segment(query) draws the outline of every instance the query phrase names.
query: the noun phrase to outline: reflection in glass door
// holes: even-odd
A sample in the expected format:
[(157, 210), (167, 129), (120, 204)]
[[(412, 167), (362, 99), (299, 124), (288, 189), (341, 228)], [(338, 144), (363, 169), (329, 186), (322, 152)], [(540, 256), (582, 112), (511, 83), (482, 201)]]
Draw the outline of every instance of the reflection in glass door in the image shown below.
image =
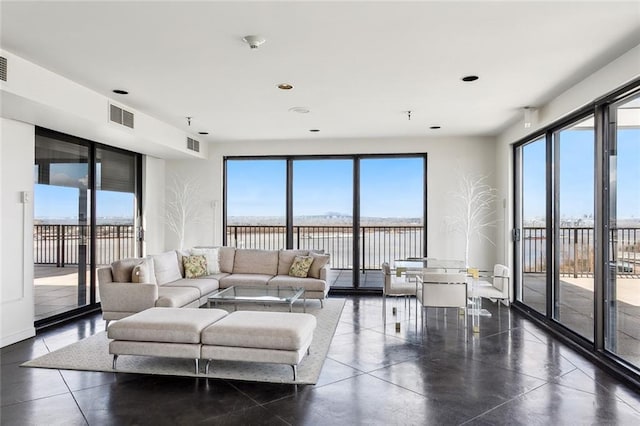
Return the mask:
[(106, 266), (119, 259), (130, 257), (136, 257), (140, 256), (138, 233), (139, 215), (139, 207), (136, 196), (137, 180), (137, 155), (129, 152), (118, 151), (102, 148), (96, 148), (96, 170), (95, 186), (96, 192), (95, 251), (95, 260), (96, 268)]
[(554, 247), (555, 260), (554, 293), (554, 318), (568, 328), (588, 339), (593, 341), (594, 331), (594, 206), (594, 155), (595, 151), (594, 118), (591, 116), (554, 133), (555, 181), (556, 201)]
[(520, 300), (541, 313), (546, 314), (547, 274), (548, 269), (547, 254), (547, 229), (546, 196), (547, 192), (546, 169), (546, 141), (544, 137), (526, 144), (519, 148), (521, 160), (521, 189), (520, 194), (521, 208), (519, 248), (518, 252), (521, 277)]
[(609, 257), (608, 282), (605, 291), (605, 315), (606, 321), (605, 348), (639, 368), (640, 365), (640, 185), (640, 96), (636, 94), (609, 107), (609, 121), (615, 128), (609, 133), (612, 137), (609, 148), (610, 195), (609, 200)]
[(332, 287), (353, 287), (353, 187), (354, 159), (301, 159), (293, 161), (293, 249), (323, 250), (331, 255), (331, 267), (335, 276), (329, 278)]
[(35, 321), (39, 320), (83, 306), (88, 303), (88, 288), (90, 281), (88, 273), (89, 259), (91, 196), (89, 188), (90, 181), (89, 146), (67, 142), (50, 137), (45, 133), (39, 131), (36, 135), (35, 144), (34, 189), (34, 271)]

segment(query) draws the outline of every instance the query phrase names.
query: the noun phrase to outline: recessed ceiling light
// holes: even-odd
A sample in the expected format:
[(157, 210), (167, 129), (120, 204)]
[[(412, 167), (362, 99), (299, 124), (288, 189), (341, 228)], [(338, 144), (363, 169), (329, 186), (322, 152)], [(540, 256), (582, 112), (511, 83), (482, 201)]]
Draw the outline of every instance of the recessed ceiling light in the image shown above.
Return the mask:
[(461, 80), (465, 82), (471, 82), (475, 81), (479, 79), (479, 77), (475, 75), (469, 75), (467, 76), (463, 76)]
[(312, 133), (319, 132), (321, 131), (318, 129), (310, 129), (309, 132), (314, 132)]
[(310, 112), (309, 108), (303, 107), (291, 107), (293, 108), (289, 108), (289, 112), (294, 112), (302, 114), (306, 114)]
[(210, 132), (202, 131), (201, 132), (197, 132), (201, 135), (208, 135), (209, 133)]
[(282, 90), (290, 90), (294, 88), (295, 87), (291, 84), (287, 83), (281, 83), (280, 85), (279, 83), (277, 87)]
[(442, 127), (440, 126), (434, 125), (436, 126), (430, 126), (429, 128), (433, 130), (439, 129)]
[(251, 49), (256, 49), (266, 41), (262, 36), (258, 35), (248, 35), (244, 37), (243, 36), (243, 41), (249, 45)]
[(117, 94), (123, 95), (127, 95), (129, 92), (125, 90), (119, 89), (114, 89), (113, 92)]

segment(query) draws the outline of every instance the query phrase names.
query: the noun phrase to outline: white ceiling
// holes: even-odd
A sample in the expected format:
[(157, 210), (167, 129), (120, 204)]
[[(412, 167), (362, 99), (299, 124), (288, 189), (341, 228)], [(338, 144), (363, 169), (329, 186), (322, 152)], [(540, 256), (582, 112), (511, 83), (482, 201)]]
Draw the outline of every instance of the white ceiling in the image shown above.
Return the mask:
[[(519, 118), (523, 106), (540, 106), (640, 42), (640, 1), (616, 2), (529, 2), (513, 1), (491, 2), (219, 2), (19, 2), (1, 1), (1, 44), (2, 48), (145, 113), (188, 131), (210, 131), (207, 141), (336, 138), (415, 137), (430, 135), (494, 135)], [(261, 48), (252, 50), (241, 39), (247, 34), (260, 34), (268, 40)], [(481, 78), (474, 83), (461, 83), (461, 76), (476, 74)], [(294, 91), (280, 91), (275, 85), (286, 82), (294, 84)], [(309, 107), (310, 114), (291, 113), (290, 107)], [(110, 93), (116, 87), (130, 91), (128, 97)], [(191, 129), (187, 127), (185, 116), (193, 116)], [(429, 130), (430, 125), (442, 126), (441, 130)], [(308, 133), (313, 127), (321, 130), (319, 134)], [(406, 110), (413, 110), (410, 122)]]

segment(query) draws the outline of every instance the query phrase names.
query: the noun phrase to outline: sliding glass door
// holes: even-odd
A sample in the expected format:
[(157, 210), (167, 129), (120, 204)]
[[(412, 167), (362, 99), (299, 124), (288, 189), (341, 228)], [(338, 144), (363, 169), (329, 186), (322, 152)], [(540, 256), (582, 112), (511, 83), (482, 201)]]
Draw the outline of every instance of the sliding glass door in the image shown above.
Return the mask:
[(353, 186), (354, 160), (346, 158), (327, 159), (293, 159), (292, 195), (293, 211), (293, 249), (320, 250), (330, 254), (331, 267), (336, 275), (331, 279), (333, 287), (345, 287), (349, 288), (354, 286), (353, 213)]
[(357, 155), (272, 158), (243, 157), (225, 158), (224, 208), (225, 212), (225, 245), (247, 248), (273, 249), (284, 248), (321, 250), (330, 254), (332, 272), (328, 279), (333, 289), (382, 289), (381, 263), (407, 257), (421, 257), (425, 255), (426, 169), (426, 154), (411, 155)]
[(594, 307), (594, 197), (595, 162), (594, 157), (595, 149), (594, 118), (592, 115), (553, 133), (554, 152), (555, 200), (554, 227), (557, 231), (554, 236), (555, 272), (553, 281), (554, 285), (554, 318), (562, 324), (587, 339), (593, 340), (594, 334), (593, 311)]
[(34, 189), (34, 262), (35, 318), (36, 324), (62, 319), (71, 312), (90, 308), (99, 302), (95, 272), (97, 267), (106, 266), (120, 258), (140, 256), (139, 219), (141, 210), (139, 180), (141, 155), (99, 145), (85, 140), (43, 129), (37, 128), (35, 142)]
[(611, 105), (608, 110), (609, 120), (612, 125), (609, 152), (609, 175), (610, 195), (608, 200), (609, 214), (609, 255), (608, 284), (605, 290), (605, 305), (606, 325), (605, 346), (607, 350), (640, 368), (640, 184), (640, 95), (636, 94)]
[(608, 95), (570, 116), (541, 130), (542, 134), (517, 143), (514, 148), (516, 201), (514, 238), (517, 300), (514, 306), (558, 331), (615, 369), (624, 367), (638, 374), (640, 369), (640, 228), (640, 81)]
[(360, 178), (359, 229), (360, 266), (361, 272), (360, 287), (381, 287), (380, 276), (377, 272), (381, 267), (382, 263), (412, 257), (422, 257), (424, 252), (425, 200), (424, 159), (420, 157), (380, 157), (366, 158), (360, 159)]
[(90, 148), (86, 145), (63, 141), (45, 134), (40, 134), (36, 136), (35, 151), (34, 190), (34, 269), (35, 318), (36, 321), (72, 310), (90, 303), (88, 298), (90, 281), (89, 268), (89, 238), (91, 234), (90, 157)]
[(282, 159), (246, 159), (225, 161), (225, 237), (226, 245), (241, 248), (279, 249), (286, 247), (286, 224), (287, 206), (286, 202), (287, 186), (287, 161)]
[(520, 237), (518, 247), (518, 253), (521, 288), (519, 294), (519, 299), (542, 314), (546, 313), (547, 275), (548, 268), (547, 259), (547, 219), (546, 196), (547, 192), (546, 167), (546, 143), (545, 138), (540, 138), (520, 147), (521, 169), (521, 188), (520, 192), (521, 214), (519, 221)]

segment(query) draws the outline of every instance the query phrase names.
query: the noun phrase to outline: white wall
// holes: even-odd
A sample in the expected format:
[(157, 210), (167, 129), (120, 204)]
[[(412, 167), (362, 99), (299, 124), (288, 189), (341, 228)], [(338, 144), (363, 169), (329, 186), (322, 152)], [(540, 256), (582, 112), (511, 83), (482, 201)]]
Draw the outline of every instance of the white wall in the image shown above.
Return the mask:
[[(35, 335), (34, 322), (33, 271), (33, 241), (32, 237), (33, 215), (33, 173), (35, 142), (35, 128), (31, 125), (2, 118), (0, 122), (0, 276), (0, 348)], [(21, 195), (25, 191), (29, 197), (27, 204), (22, 202)]]
[[(204, 183), (201, 197), (210, 208), (215, 204), (214, 212), (207, 212), (211, 218), (216, 217), (215, 234), (212, 219), (200, 225), (193, 225), (188, 229), (185, 246), (221, 244), (222, 190), (222, 165), (224, 156), (301, 155), (407, 153), (428, 153), (427, 177), (428, 181), (428, 256), (447, 258), (464, 258), (464, 240), (462, 234), (448, 231), (445, 217), (450, 216), (453, 203), (450, 193), (457, 189), (457, 173), (489, 174), (489, 184), (495, 185), (495, 140), (491, 138), (424, 138), (416, 139), (342, 140), (319, 140), (239, 142), (210, 145), (210, 157), (208, 161), (167, 161), (167, 176), (173, 173), (196, 178)], [(498, 257), (498, 248), (484, 241), (474, 240), (469, 261), (482, 268), (491, 267)], [(175, 247), (176, 241), (167, 230), (167, 248)], [(492, 240), (496, 238), (495, 230), (491, 230)], [(496, 207), (502, 209), (501, 201)]]
[(145, 237), (143, 247), (144, 254), (152, 254), (164, 252), (165, 242), (165, 227), (164, 223), (165, 201), (165, 160), (145, 155), (143, 163), (143, 221), (145, 232)]

